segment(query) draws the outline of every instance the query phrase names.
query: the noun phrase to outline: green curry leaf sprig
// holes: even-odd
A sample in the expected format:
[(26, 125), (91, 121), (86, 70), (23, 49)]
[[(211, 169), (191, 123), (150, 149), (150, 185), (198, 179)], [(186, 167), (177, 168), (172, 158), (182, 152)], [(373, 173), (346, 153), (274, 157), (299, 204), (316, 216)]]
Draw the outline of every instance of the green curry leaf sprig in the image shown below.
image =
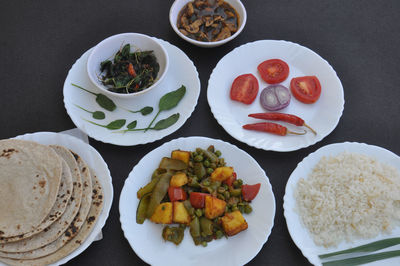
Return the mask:
[[(150, 123), (146, 128), (136, 128), (137, 124), (137, 120), (133, 121), (127, 125), (127, 129), (115, 132), (115, 133), (120, 132), (124, 133), (126, 132), (139, 131), (158, 130), (162, 130), (167, 128), (175, 124), (179, 120), (180, 114), (176, 113), (164, 119), (159, 120), (154, 126), (152, 126), (155, 121), (161, 112), (169, 110), (177, 106), (186, 93), (186, 87), (182, 85), (179, 89), (168, 93), (161, 97), (159, 104), (159, 109), (157, 113)], [(106, 125), (99, 124), (89, 120), (84, 119), (88, 122), (92, 124), (106, 128), (110, 130), (117, 130), (122, 128), (126, 123), (126, 119), (119, 119), (112, 122)], [(136, 111), (129, 111), (134, 113), (136, 112), (140, 112), (145, 115), (153, 111), (153, 107), (145, 107), (140, 110)]]

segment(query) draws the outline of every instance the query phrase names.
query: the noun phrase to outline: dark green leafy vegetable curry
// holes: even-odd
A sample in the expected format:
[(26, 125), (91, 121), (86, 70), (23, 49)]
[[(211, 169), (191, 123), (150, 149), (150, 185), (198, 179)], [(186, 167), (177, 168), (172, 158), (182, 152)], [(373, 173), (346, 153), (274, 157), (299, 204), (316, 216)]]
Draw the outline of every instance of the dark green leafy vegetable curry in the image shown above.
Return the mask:
[(100, 68), (101, 74), (100, 79), (103, 85), (107, 86), (109, 91), (125, 94), (135, 93), (143, 90), (154, 84), (158, 74), (160, 67), (155, 56), (153, 51), (144, 51), (136, 50), (134, 53), (130, 52), (131, 47), (130, 44), (126, 44), (119, 50), (116, 53), (113, 60), (106, 60), (101, 63)]

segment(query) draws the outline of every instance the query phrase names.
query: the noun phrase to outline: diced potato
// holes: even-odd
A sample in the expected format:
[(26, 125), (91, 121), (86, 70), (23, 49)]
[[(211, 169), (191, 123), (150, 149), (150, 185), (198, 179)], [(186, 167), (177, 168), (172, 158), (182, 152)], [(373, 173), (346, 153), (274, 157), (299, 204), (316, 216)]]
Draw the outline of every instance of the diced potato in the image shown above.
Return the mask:
[(215, 197), (209, 196), (207, 195), (205, 198), (205, 216), (209, 219), (213, 219), (217, 217), (222, 215), (225, 211), (226, 206), (226, 202)]
[(222, 225), (225, 232), (228, 236), (232, 236), (248, 228), (248, 225), (246, 221), (242, 215), (240, 211), (235, 211), (230, 213), (226, 213), (222, 218)]
[(180, 202), (176, 201), (177, 202), (173, 202), (173, 219), (172, 219), (174, 223), (187, 224), (188, 226), (191, 220), (190, 216), (183, 203), (184, 202)]
[(175, 187), (180, 187), (188, 183), (188, 178), (186, 174), (184, 173), (178, 173), (174, 175), (173, 175), (170, 181), (170, 186)]
[(175, 150), (173, 152), (172, 150), (171, 157), (173, 159), (177, 159), (182, 161), (186, 163), (187, 164), (188, 164), (190, 157), (190, 152), (187, 151)]
[(166, 224), (171, 224), (172, 222), (173, 210), (173, 206), (172, 202), (165, 202), (160, 204), (156, 207), (156, 208), (153, 214), (150, 219), (151, 221), (155, 223)]
[(211, 175), (211, 179), (214, 181), (219, 181), (221, 182), (227, 179), (232, 176), (234, 171), (232, 167), (218, 167), (213, 171)]

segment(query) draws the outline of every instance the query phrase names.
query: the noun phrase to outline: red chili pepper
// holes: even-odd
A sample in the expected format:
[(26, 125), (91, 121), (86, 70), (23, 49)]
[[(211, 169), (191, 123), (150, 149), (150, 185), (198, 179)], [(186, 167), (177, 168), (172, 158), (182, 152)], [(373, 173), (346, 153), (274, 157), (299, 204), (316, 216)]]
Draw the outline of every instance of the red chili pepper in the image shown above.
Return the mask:
[(297, 126), (304, 126), (308, 128), (316, 135), (316, 131), (306, 124), (304, 120), (297, 116), (290, 114), (273, 112), (269, 113), (260, 113), (250, 114), (247, 116), (259, 119), (270, 120), (277, 121), (281, 121), (296, 125)]
[(282, 136), (284, 136), (288, 134), (292, 134), (301, 135), (305, 134), (307, 132), (298, 133), (300, 132), (294, 132), (287, 130), (287, 128), (281, 125), (275, 123), (267, 122), (260, 122), (262, 123), (248, 124), (244, 125), (243, 128), (245, 129), (259, 131), (266, 132)]
[(136, 73), (133, 67), (132, 63), (129, 63), (128, 68), (128, 72), (130, 76), (135, 77), (136, 77)]

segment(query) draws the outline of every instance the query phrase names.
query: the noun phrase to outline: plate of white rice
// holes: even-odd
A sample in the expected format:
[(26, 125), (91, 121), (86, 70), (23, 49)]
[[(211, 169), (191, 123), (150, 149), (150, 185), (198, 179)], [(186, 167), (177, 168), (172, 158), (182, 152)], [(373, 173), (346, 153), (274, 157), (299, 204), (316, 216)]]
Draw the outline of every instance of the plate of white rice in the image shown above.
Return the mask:
[[(344, 142), (325, 146), (303, 159), (292, 173), (287, 183), (284, 199), (284, 212), (289, 232), (294, 242), (308, 260), (315, 265), (323, 265), (318, 255), (341, 250), (400, 235), (400, 157), (393, 153), (381, 147), (359, 143)], [(385, 265), (400, 265), (400, 257), (385, 260)], [(382, 265), (382, 260), (368, 265)], [(395, 246), (381, 251), (396, 250)]]

